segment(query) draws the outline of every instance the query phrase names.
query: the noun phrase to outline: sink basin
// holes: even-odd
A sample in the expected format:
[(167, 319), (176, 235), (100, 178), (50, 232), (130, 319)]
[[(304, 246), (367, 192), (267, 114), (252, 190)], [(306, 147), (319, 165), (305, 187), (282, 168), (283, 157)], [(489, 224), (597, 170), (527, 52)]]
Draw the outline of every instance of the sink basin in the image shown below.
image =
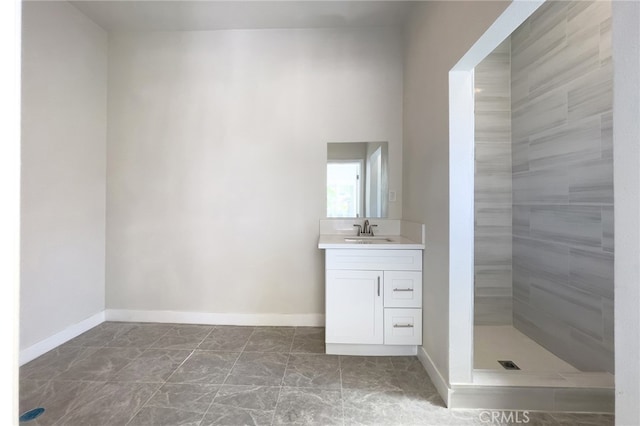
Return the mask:
[(392, 242), (393, 240), (389, 238), (385, 237), (347, 237), (343, 240), (348, 243), (365, 244), (375, 244)]

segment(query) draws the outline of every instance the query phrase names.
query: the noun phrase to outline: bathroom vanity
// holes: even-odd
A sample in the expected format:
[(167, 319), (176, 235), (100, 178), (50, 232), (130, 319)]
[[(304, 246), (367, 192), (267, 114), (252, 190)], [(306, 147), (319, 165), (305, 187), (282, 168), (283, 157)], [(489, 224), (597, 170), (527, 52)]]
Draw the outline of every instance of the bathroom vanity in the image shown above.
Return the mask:
[(325, 292), (326, 352), (330, 354), (357, 355), (415, 355), (418, 347), (422, 342), (422, 262), (424, 243), (423, 239), (424, 231), (420, 224), (420, 243), (402, 235), (378, 235), (373, 237), (339, 234), (320, 234), (318, 247), (326, 251), (325, 261), (326, 283)]

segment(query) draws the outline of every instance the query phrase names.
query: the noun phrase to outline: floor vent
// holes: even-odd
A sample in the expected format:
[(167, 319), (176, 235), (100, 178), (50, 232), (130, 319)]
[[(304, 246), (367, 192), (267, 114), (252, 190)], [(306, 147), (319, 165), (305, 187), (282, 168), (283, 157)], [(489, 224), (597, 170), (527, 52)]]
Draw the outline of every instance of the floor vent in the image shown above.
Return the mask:
[(520, 370), (520, 369), (513, 361), (507, 360), (498, 360), (498, 362), (504, 369), (509, 370)]

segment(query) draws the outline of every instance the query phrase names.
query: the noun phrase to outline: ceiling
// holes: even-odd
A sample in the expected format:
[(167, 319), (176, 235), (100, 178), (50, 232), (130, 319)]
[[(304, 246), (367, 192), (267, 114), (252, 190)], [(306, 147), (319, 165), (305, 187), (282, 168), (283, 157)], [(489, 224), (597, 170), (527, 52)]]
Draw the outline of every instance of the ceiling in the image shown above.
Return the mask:
[(74, 6), (107, 31), (153, 31), (291, 28), (355, 27), (376, 26), (402, 26), (408, 15), (412, 2), (402, 1), (255, 1), (205, 1), (178, 0), (156, 1), (147, 0), (127, 1), (70, 1)]

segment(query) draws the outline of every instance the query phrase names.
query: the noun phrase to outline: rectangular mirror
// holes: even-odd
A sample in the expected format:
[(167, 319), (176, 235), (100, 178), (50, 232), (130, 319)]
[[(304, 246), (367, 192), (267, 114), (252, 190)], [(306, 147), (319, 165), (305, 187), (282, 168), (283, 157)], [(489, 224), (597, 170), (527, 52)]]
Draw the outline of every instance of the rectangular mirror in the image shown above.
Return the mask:
[(342, 143), (327, 143), (327, 218), (355, 218), (359, 217), (384, 218), (388, 216), (388, 142), (342, 142)]

